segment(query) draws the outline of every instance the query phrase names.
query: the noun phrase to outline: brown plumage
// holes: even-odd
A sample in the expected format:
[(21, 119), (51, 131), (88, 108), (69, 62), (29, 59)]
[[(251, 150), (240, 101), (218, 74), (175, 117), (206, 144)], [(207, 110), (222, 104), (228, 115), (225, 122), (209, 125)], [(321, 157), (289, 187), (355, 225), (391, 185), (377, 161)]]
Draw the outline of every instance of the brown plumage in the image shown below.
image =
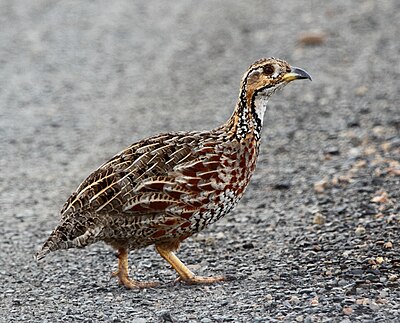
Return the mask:
[(127, 258), (129, 250), (141, 248), (154, 244), (162, 257), (167, 260), (178, 273), (181, 280), (191, 284), (222, 281), (225, 277), (198, 277), (182, 264), (173, 252), (178, 249), (180, 242), (229, 213), (242, 196), (255, 169), (258, 152), (264, 112), (268, 98), (279, 88), (295, 79), (312, 79), (305, 71), (291, 66), (282, 60), (271, 58), (259, 60), (252, 64), (242, 79), (238, 102), (231, 118), (223, 125), (211, 131), (167, 133), (145, 139), (130, 146), (102, 165), (85, 180), (69, 198), (62, 209), (60, 222), (37, 254), (38, 261), (51, 251), (76, 247), (81, 248), (98, 241), (104, 241), (119, 252), (119, 269), (114, 275), (118, 277), (121, 284), (128, 288), (140, 288), (156, 286), (153, 282), (137, 282), (129, 278)]

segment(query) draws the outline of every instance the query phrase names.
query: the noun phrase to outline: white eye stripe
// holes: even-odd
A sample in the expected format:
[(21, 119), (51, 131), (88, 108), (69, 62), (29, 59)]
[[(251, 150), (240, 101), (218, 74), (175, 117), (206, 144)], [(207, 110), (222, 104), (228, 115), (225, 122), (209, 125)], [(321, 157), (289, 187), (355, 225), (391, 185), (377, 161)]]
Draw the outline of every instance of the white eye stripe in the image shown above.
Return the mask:
[(274, 73), (270, 76), (273, 78), (274, 78), (278, 77), (281, 73), (281, 69), (279, 65), (277, 64), (273, 64), (274, 69)]
[(251, 77), (255, 75), (263, 73), (263, 69), (261, 68), (257, 68), (259, 69), (252, 70), (247, 76), (247, 78)]

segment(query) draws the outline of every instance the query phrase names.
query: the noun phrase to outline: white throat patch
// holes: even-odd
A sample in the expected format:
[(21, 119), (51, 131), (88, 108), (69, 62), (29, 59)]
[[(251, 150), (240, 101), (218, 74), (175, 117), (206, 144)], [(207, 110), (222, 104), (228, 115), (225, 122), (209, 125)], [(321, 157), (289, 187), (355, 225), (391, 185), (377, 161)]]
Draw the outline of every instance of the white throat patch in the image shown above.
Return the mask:
[(265, 92), (261, 92), (256, 96), (254, 101), (255, 113), (256, 113), (258, 118), (261, 122), (262, 125), (263, 121), (264, 116), (267, 106), (268, 100), (271, 94), (272, 93), (268, 93), (268, 95), (266, 90)]

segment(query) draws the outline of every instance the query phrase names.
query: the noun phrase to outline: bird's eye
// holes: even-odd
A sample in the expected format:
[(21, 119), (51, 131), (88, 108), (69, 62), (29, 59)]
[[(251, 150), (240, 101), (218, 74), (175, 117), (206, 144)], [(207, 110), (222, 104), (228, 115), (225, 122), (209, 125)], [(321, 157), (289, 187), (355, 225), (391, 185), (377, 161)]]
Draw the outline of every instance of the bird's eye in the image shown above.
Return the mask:
[(268, 75), (272, 75), (274, 72), (274, 67), (271, 65), (267, 65), (263, 67), (263, 70), (264, 74)]

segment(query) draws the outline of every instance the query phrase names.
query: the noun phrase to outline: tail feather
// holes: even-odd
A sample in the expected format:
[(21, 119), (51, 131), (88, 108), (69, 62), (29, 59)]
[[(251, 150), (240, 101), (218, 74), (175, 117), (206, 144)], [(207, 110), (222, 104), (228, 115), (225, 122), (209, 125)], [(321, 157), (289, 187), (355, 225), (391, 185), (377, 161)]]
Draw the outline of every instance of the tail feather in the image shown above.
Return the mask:
[(87, 228), (80, 223), (76, 221), (74, 221), (73, 217), (70, 217), (56, 227), (56, 228), (51, 234), (41, 248), (35, 255), (36, 260), (39, 261), (45, 257), (50, 252), (62, 249), (77, 248), (82, 248), (86, 246), (99, 240), (98, 237), (103, 228), (102, 226), (98, 226)]
[(62, 234), (62, 226), (60, 225), (53, 231), (40, 250), (36, 252), (35, 257), (38, 262), (48, 254), (53, 251), (55, 251), (61, 249), (66, 249), (74, 247), (73, 244), (73, 240), (64, 240), (66, 239), (66, 235)]
[(40, 250), (35, 253), (35, 260), (38, 262), (44, 258), (47, 254), (51, 252), (50, 248), (43, 246)]

